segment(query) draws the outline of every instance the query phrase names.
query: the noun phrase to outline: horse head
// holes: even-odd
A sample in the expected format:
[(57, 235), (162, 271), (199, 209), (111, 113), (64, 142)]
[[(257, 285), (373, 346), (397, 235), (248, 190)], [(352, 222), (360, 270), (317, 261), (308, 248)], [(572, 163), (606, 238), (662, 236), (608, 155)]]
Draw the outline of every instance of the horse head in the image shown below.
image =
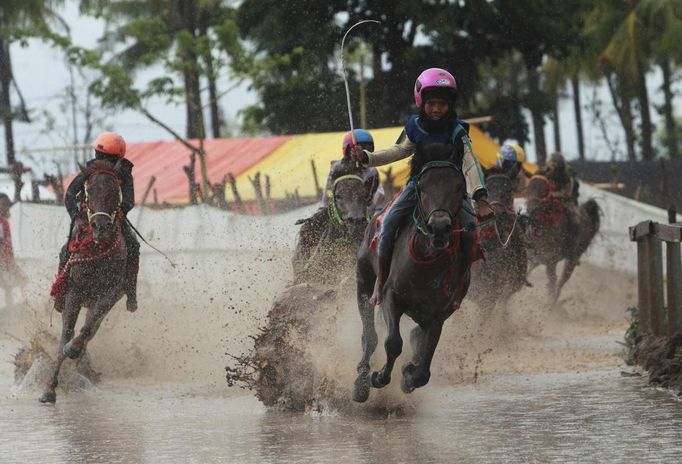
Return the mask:
[(488, 199), (490, 203), (498, 202), (506, 206), (513, 206), (513, 193), (514, 187), (512, 179), (508, 175), (501, 173), (491, 173), (486, 178), (486, 186), (488, 193)]
[(411, 164), (411, 171), (416, 183), (417, 204), (419, 220), (418, 229), (425, 233), (429, 237), (431, 246), (438, 251), (450, 247), (453, 237), (453, 228), (455, 220), (466, 195), (466, 184), (464, 176), (456, 161), (454, 146), (445, 144), (431, 144), (418, 147)]
[(119, 172), (120, 167), (118, 163), (112, 168), (110, 162), (96, 161), (83, 170), (86, 179), (85, 190), (88, 221), (92, 228), (94, 241), (101, 241), (110, 238), (116, 229), (117, 216), (121, 201), (120, 179)]
[(329, 214), (336, 226), (343, 226), (350, 232), (364, 231), (368, 221), (368, 211), (371, 201), (365, 188), (365, 182), (358, 168), (353, 163), (344, 161), (335, 164), (331, 172), (331, 188), (327, 192)]

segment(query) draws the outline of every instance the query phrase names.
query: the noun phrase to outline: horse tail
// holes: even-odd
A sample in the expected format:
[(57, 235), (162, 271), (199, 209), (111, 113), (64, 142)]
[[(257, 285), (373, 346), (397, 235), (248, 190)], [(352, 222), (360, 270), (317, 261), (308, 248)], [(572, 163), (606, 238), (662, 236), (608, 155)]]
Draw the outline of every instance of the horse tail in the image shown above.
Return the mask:
[(595, 233), (599, 230), (600, 226), (601, 216), (601, 209), (595, 199), (592, 198), (587, 201), (581, 205), (581, 208), (584, 209), (590, 219), (590, 221), (594, 228)]

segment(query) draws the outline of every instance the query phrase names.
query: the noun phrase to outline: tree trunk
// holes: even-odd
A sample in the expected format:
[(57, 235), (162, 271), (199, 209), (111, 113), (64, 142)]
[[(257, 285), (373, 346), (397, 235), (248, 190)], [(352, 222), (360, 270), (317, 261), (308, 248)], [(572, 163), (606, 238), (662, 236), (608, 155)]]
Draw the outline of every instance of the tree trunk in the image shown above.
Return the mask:
[(636, 85), (637, 99), (640, 107), (641, 121), (642, 128), (641, 129), (641, 140), (642, 156), (644, 160), (652, 160), (654, 156), (652, 141), (652, 135), (653, 131), (651, 119), (648, 92), (646, 80), (645, 70), (640, 69), (640, 75)]
[(528, 108), (531, 111), (533, 127), (535, 148), (536, 150), (536, 161), (540, 166), (544, 165), (547, 157), (546, 143), (544, 131), (544, 114), (538, 103), (542, 95), (539, 83), (539, 75), (536, 68), (528, 68), (528, 84), (531, 103)]
[(553, 113), (552, 117), (553, 121), (554, 145), (555, 152), (561, 153), (562, 152), (560, 128), (559, 102), (558, 88), (553, 97)]
[[(606, 75), (606, 80), (612, 99), (613, 104), (616, 110), (625, 133), (628, 161), (636, 161), (635, 144), (635, 137), (634, 133), (631, 106), (632, 104), (630, 95), (625, 89), (619, 78), (615, 74), (611, 73)], [(612, 79), (616, 79), (615, 83)]]
[(10, 93), (11, 75), (12, 77), (9, 43), (0, 38), (0, 117), (2, 118), (4, 129), (7, 161), (7, 165), (10, 166), (15, 163), (15, 151), (13, 133), (13, 120)]
[(187, 119), (186, 124), (186, 135), (188, 139), (201, 139), (205, 137), (205, 130), (202, 109), (200, 89), (199, 66), (195, 47), (196, 47), (197, 13), (195, 2), (192, 0), (179, 0), (177, 4), (177, 12), (182, 21), (183, 28), (189, 35), (192, 39), (187, 43), (179, 45), (179, 56), (182, 61), (182, 65), (184, 80)]
[(578, 150), (579, 159), (583, 161), (585, 160), (584, 138), (582, 120), (580, 89), (580, 83), (578, 74), (576, 72), (571, 79), (573, 94), (573, 100), (577, 134)]
[(660, 66), (662, 70), (663, 78), (663, 83), (662, 88), (664, 95), (664, 102), (663, 109), (666, 131), (666, 143), (668, 150), (668, 155), (670, 159), (679, 158), (678, 144), (676, 126), (673, 109), (672, 74), (669, 59), (665, 58), (660, 61)]
[(204, 20), (200, 30), (201, 36), (205, 38), (209, 44), (203, 58), (206, 68), (206, 78), (208, 82), (209, 100), (209, 106), (211, 121), (211, 132), (213, 138), (219, 138), (220, 136), (222, 123), (219, 110), (218, 103), (216, 79), (213, 58), (211, 53), (210, 40), (208, 36), (208, 27)]

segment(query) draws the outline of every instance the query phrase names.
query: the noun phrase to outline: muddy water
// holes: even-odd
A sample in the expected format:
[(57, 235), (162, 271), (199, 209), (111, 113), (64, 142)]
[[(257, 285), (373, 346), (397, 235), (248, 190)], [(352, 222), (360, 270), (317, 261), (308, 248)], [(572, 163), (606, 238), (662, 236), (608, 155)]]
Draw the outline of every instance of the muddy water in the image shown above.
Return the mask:
[[(468, 303), (448, 321), (434, 363), (431, 385), (406, 398), (395, 385), (371, 393), (374, 403), (342, 413), (297, 414), (266, 411), (250, 393), (225, 387), (224, 368), (230, 356), (250, 348), (250, 336), (262, 325), (270, 305), (287, 284), (289, 252), (265, 252), (174, 254), (179, 266), (174, 271), (157, 258), (145, 257), (142, 268), (139, 312), (128, 315), (119, 304), (110, 314), (89, 349), (96, 369), (103, 373), (100, 386), (85, 391), (61, 392), (55, 407), (38, 404), (40, 385), (19, 389), (13, 386), (11, 357), (36, 329), (57, 334), (60, 322), (57, 314), (50, 328), (49, 302), (44, 296), (53, 272), (53, 262), (32, 263), (32, 287), (25, 292), (23, 307), (0, 310), (0, 462), (103, 462), (112, 463), (259, 462), (462, 462), (682, 462), (682, 406), (667, 393), (644, 388), (642, 379), (620, 377), (619, 344), (627, 324), (624, 309), (635, 299), (633, 277), (582, 265), (566, 288), (561, 305), (550, 312), (544, 299), (544, 275), (538, 271), (530, 277), (536, 285), (514, 297), (508, 308), (488, 312)], [(359, 322), (351, 301), (333, 340), (318, 350), (330, 373), (350, 387), (359, 353)], [(378, 368), (384, 356), (380, 346), (372, 365)], [(387, 416), (386, 409), (401, 411)]]
[(417, 393), (418, 407), (393, 417), (371, 415), (339, 416), (333, 414), (322, 416), (268, 412), (250, 395), (203, 395), (180, 386), (108, 385), (92, 392), (68, 395), (54, 407), (41, 406), (32, 398), (8, 397), (5, 390), (0, 402), (0, 453), (3, 462), (35, 462), (58, 463), (87, 462), (160, 462), (167, 463), (208, 462), (270, 463), (289, 462), (326, 463), (349, 462), (458, 462), (462, 463), (593, 462), (679, 462), (682, 457), (682, 405), (664, 392), (645, 389), (640, 378), (621, 378), (618, 370), (585, 374), (507, 375), (484, 384), (442, 388)]

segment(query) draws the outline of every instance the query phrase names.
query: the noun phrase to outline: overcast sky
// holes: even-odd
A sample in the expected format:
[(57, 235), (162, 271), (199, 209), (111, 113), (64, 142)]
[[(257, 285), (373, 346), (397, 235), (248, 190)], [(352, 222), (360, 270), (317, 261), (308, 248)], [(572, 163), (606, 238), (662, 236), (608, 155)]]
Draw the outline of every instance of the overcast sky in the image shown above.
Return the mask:
[[(28, 47), (23, 48), (16, 44), (11, 49), (15, 77), (34, 116), (39, 115), (44, 108), (59, 115), (59, 96), (69, 84), (69, 74), (62, 55), (59, 51), (38, 41), (31, 41)], [(171, 138), (165, 131), (135, 112), (117, 113), (107, 120), (110, 127), (121, 132), (128, 141), (147, 141)], [(71, 28), (73, 41), (81, 46), (94, 47), (103, 30), (103, 22), (90, 17), (78, 15), (76, 2), (68, 2), (62, 13)], [(55, 134), (40, 134), (46, 125), (37, 117), (34, 124), (14, 123), (17, 152), (26, 147), (39, 148), (64, 145), (63, 138)], [(572, 102), (568, 93), (561, 102), (560, 113), (563, 151), (570, 159), (578, 156)], [(583, 115), (588, 158), (610, 159), (612, 155), (604, 142), (602, 133), (589, 110), (585, 108)], [(256, 101), (256, 95), (248, 91), (247, 84), (243, 83), (220, 99), (221, 107), (229, 119), (234, 119), (239, 110)], [(149, 109), (179, 133), (185, 133), (185, 117), (184, 106), (169, 105), (160, 100), (150, 102)], [(623, 157), (622, 130), (613, 113), (607, 123), (609, 136), (619, 147)], [(660, 78), (655, 73), (650, 80), (652, 105), (661, 105)], [(599, 88), (596, 94), (606, 112), (612, 113), (613, 109), (605, 88)], [(583, 107), (589, 106), (595, 92), (591, 87), (583, 87)], [(219, 79), (220, 90), (224, 91), (235, 84), (226, 74)], [(554, 148), (551, 124), (546, 125), (547, 149), (551, 152)], [(139, 80), (160, 75), (162, 70), (158, 68), (145, 71), (139, 75)], [(347, 115), (339, 115), (339, 130), (346, 130)], [(532, 141), (526, 148), (531, 160), (535, 159)], [(1, 162), (4, 163), (4, 138), (0, 144)], [(658, 114), (653, 112), (653, 120), (662, 126)], [(58, 123), (65, 127), (67, 121), (63, 120)], [(411, 88), (412, 82), (406, 84), (406, 88)], [(677, 104), (681, 103), (678, 91)], [(79, 128), (81, 135), (84, 129)], [(0, 127), (0, 135), (4, 136)]]

